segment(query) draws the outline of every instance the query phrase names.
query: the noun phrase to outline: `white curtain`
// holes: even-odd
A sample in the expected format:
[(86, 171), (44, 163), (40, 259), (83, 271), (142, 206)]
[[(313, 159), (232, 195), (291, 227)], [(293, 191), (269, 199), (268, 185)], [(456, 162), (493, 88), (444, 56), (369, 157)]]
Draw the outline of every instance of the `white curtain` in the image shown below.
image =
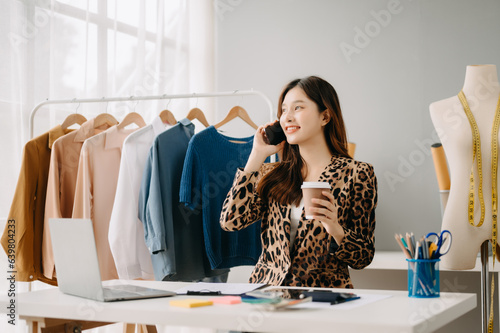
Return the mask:
[[(97, 98), (115, 96), (135, 96), (214, 91), (214, 72), (213, 1), (205, 0), (0, 0), (0, 114), (0, 185), (0, 230), (3, 231), (18, 177), (23, 146), (30, 138), (28, 127), (30, 113), (34, 106), (47, 99)], [(34, 136), (41, 134), (63, 121), (66, 116), (74, 112), (82, 113), (88, 119), (102, 112), (110, 112), (120, 121), (130, 110), (140, 113), (147, 123), (168, 107), (178, 120), (185, 116), (190, 108), (196, 106), (202, 108), (210, 122), (213, 115), (213, 101), (206, 99), (164, 100), (114, 103), (64, 104), (45, 107), (39, 110), (34, 120)], [(18, 292), (30, 289), (44, 288), (42, 283), (19, 283)], [(0, 250), (0, 272), (7, 267), (5, 254)], [(6, 279), (0, 281), (0, 290), (7, 290)], [(3, 317), (0, 331), (10, 331), (12, 327), (3, 326)], [(25, 332), (21, 326), (19, 332)]]

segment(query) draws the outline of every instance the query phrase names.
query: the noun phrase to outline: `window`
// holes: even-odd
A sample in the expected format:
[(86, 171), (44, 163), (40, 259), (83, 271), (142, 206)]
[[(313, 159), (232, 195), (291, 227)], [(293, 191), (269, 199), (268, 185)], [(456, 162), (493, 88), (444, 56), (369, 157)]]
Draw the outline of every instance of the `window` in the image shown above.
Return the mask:
[[(36, 0), (32, 1), (5, 1), (0, 3), (0, 48), (0, 60), (4, 66), (0, 66), (0, 134), (3, 142), (0, 146), (0, 155), (6, 159), (0, 165), (0, 181), (5, 189), (0, 194), (0, 217), (7, 216), (15, 189), (20, 168), (22, 147), (29, 140), (28, 123), (29, 115), (34, 106), (47, 99), (91, 98), (109, 96), (153, 95), (188, 91), (188, 50), (188, 9), (185, 1), (177, 0), (162, 1), (142, 0), (59, 0)], [(89, 118), (102, 112), (113, 112), (119, 120), (132, 109), (142, 114), (147, 123), (163, 108), (166, 101), (146, 101), (138, 103), (116, 103), (62, 104), (45, 107), (38, 111), (34, 121), (34, 136), (41, 134), (63, 121), (66, 116), (76, 110)], [(186, 110), (188, 101), (172, 101), (169, 107), (184, 105), (181, 109)]]

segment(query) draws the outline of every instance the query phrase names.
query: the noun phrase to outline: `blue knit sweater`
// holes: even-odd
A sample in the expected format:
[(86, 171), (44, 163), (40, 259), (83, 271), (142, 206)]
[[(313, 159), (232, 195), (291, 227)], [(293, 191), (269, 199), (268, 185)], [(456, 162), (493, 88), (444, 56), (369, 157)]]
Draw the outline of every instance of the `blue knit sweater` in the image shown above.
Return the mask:
[(247, 228), (239, 231), (229, 232), (222, 230), (219, 223), (220, 215), (224, 200), (231, 186), (238, 167), (244, 167), (247, 161), (253, 145), (253, 137), (241, 138), (230, 138), (219, 133), (212, 125), (211, 126), (193, 137), (189, 144), (184, 163), (180, 189), (180, 201), (193, 210), (201, 210), (203, 218), (204, 239), (206, 251), (212, 268), (228, 268), (243, 265), (255, 265), (261, 253), (260, 228), (260, 223), (255, 223)]

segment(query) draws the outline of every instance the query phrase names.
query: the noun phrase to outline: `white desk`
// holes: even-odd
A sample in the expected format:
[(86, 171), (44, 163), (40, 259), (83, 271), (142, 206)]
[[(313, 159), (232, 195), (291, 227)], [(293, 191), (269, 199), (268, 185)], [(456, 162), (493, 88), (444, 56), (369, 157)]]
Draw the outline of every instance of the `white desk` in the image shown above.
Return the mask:
[[(165, 325), (216, 328), (230, 330), (262, 332), (334, 332), (381, 332), (386, 333), (421, 332), (431, 332), (463, 315), (476, 307), (476, 294), (442, 293), (441, 298), (427, 299), (416, 299), (407, 297), (407, 291), (359, 290), (353, 290), (359, 294), (389, 294), (391, 297), (350, 310), (332, 307), (325, 309), (306, 309), (271, 312), (262, 310), (252, 304), (218, 305), (189, 309), (168, 306), (171, 298), (166, 298), (108, 303), (102, 303), (63, 294), (57, 289), (51, 289), (18, 294), (17, 303), (18, 315), (29, 322), (44, 322), (44, 318), (56, 318), (83, 321), (137, 323), (151, 325)], [(185, 283), (140, 281), (126, 281), (129, 283), (161, 289), (175, 290), (186, 285)], [(3, 294), (0, 298), (0, 310), (4, 313), (9, 300)], [(200, 296), (176, 296), (176, 298), (199, 297)]]

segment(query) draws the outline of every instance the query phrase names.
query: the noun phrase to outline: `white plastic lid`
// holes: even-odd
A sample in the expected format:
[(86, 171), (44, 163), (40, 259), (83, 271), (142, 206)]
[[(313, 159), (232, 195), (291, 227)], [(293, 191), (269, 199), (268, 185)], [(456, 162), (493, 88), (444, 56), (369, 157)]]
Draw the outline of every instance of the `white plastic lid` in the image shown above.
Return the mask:
[(331, 188), (330, 184), (326, 182), (303, 182), (301, 188), (314, 188), (329, 189)]

